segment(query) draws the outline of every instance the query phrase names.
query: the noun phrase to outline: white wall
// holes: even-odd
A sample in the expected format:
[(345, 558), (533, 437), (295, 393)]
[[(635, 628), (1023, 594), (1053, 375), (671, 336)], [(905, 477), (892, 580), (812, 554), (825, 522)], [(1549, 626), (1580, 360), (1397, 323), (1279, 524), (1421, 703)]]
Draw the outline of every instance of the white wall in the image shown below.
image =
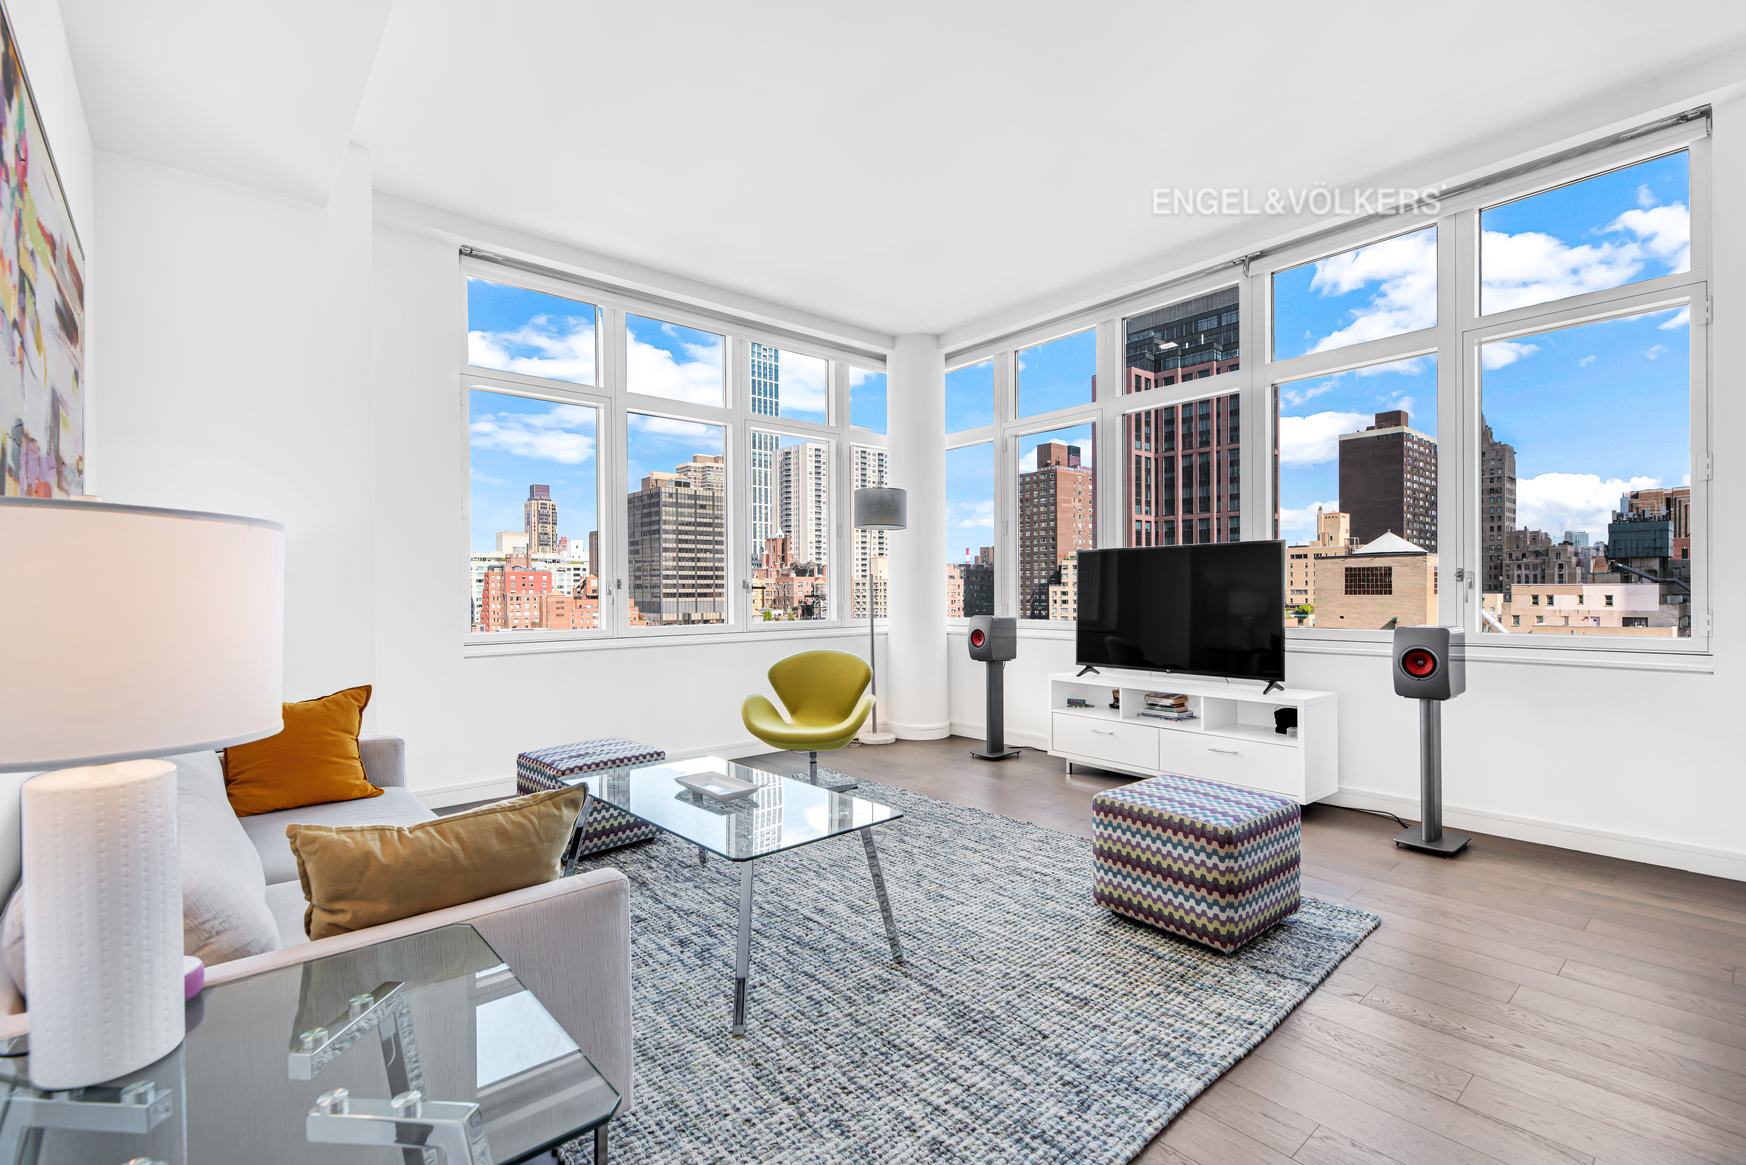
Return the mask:
[[(1746, 216), (1730, 193), (1746, 186), (1746, 101), (1716, 107), (1713, 149), (1715, 214), (1711, 398), (1715, 467), (1708, 548), (1715, 620), (1712, 655), (1685, 663), (1714, 670), (1703, 675), (1613, 656), (1607, 666), (1553, 651), (1526, 662), (1470, 661), (1467, 694), (1447, 705), (1444, 715), (1446, 824), (1746, 880), (1746, 852), (1739, 825), (1746, 817), (1746, 774), (1737, 737), (1746, 698), (1746, 541), (1732, 534), (1746, 521), (1746, 395), (1738, 389), (1746, 375)], [(1416, 712), (1411, 703), (1394, 696), (1384, 644), (1304, 644), (1287, 651), (1290, 686), (1335, 691), (1340, 695), (1340, 791), (1334, 802), (1417, 816)], [(1018, 660), (1006, 666), (1008, 743), (1046, 745), (1047, 697), (1043, 676), (1073, 668), (1073, 642), (1058, 631), (1022, 633)], [(983, 676), (968, 658), (961, 631), (950, 638), (950, 684), (953, 731), (979, 735), (983, 730)]]
[(375, 235), (375, 338), (371, 367), (376, 419), (375, 548), (382, 582), (377, 594), (378, 727), (406, 738), (411, 787), (441, 803), (508, 791), (519, 751), (609, 735), (649, 743), (675, 754), (768, 752), (741, 724), (738, 705), (748, 692), (771, 694), (763, 675), (780, 657), (818, 647), (867, 654), (865, 625), (825, 634), (779, 630), (673, 641), (628, 640), (576, 650), (464, 658), (467, 533), (461, 518), (468, 484), (458, 364), (465, 324), (457, 250), (452, 244), (382, 228)]
[[(95, 167), (98, 231), (107, 241), (104, 270), (106, 301), (117, 306), (96, 341), (104, 365), (102, 490), (109, 501), (248, 514), (286, 524), (285, 698), (302, 700), (374, 679), (373, 540), (377, 516), (370, 376), (371, 195), (368, 155), (353, 147), (328, 208), (320, 208), (100, 151)], [(190, 564), (189, 586), (199, 586), (199, 564)]]

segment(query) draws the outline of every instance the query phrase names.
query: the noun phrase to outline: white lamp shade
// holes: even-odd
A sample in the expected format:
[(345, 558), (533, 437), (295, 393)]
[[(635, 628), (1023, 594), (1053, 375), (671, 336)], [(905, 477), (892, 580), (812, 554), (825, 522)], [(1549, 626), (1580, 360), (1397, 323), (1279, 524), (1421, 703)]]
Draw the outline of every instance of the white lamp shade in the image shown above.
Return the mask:
[(31, 771), (208, 750), (268, 737), (282, 731), (283, 585), (283, 525), (234, 516), (77, 501), (0, 497), (0, 609), (6, 621), (9, 672), (4, 733), (0, 731), (0, 771)]

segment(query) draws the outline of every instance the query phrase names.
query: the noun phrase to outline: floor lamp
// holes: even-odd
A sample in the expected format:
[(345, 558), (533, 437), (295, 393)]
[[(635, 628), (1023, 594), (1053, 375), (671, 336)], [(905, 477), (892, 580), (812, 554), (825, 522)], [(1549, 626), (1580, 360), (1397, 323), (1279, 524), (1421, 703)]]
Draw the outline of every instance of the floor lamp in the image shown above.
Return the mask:
[(92, 1086), (144, 1067), (172, 1052), (184, 1036), (183, 928), (176, 767), (159, 758), (257, 740), (281, 732), (284, 529), (276, 523), (223, 515), (69, 500), (4, 497), (0, 499), (0, 544), (7, 558), (0, 584), (13, 682), (6, 691), (6, 730), (0, 734), (0, 773), (36, 773), (20, 789), (25, 962), (31, 1084), (48, 1090)]
[[(904, 489), (885, 487), (862, 487), (853, 492), (853, 524), (856, 529), (879, 531), (900, 531), (907, 528), (907, 495)], [(870, 730), (862, 731), (857, 738), (864, 744), (889, 744), (896, 740), (895, 734), (879, 731), (878, 724), (880, 707), (877, 696), (876, 642), (874, 636), (875, 613), (876, 609), (872, 559), (870, 554), (867, 569), (867, 597), (869, 621), (869, 663), (873, 673), (871, 689), (874, 699)]]

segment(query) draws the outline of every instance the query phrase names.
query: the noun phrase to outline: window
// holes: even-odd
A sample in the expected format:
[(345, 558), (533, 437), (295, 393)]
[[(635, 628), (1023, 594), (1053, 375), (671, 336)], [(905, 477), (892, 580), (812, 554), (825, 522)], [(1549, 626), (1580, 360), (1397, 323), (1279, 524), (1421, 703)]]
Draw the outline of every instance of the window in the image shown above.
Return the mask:
[(473, 366), (584, 385), (598, 385), (597, 344), (599, 310), (595, 305), (470, 276), (466, 280), (468, 319), (468, 362)]
[(879, 434), (887, 433), (887, 375), (883, 372), (872, 372), (852, 366), (849, 370), (850, 396), (850, 424), (852, 428)]
[(1394, 592), (1393, 566), (1349, 566), (1344, 568), (1344, 593), (1348, 596), (1391, 596)]
[(1016, 357), (1016, 372), (1018, 387), (1018, 416), (1031, 416), (1089, 403), (1095, 400), (1097, 358), (1095, 329), (1088, 329), (1068, 336), (1019, 350)]
[(725, 394), (723, 336), (653, 319), (627, 314), (625, 318), (626, 359), (626, 388), (630, 392), (697, 404), (723, 406)]
[(1233, 287), (1133, 316), (1124, 322), (1124, 393), (1138, 392), (1235, 370), (1240, 368), (1238, 288)]
[(1273, 358), (1277, 360), (1330, 350), (1398, 334), (1431, 328), (1436, 325), (1437, 227), (1431, 226), (1276, 273), (1273, 279)]
[(1688, 151), (1681, 151), (1489, 208), (1480, 213), (1481, 313), (1492, 314), (1690, 270), (1690, 183)]
[(947, 618), (959, 618), (994, 614), (995, 563), (994, 558), (994, 460), (992, 443), (987, 442), (946, 451), (946, 534)]
[(828, 364), (822, 359), (753, 342), (749, 345), (751, 406), (754, 415), (797, 419), (823, 425), (829, 423), (828, 406)]
[(765, 622), (825, 619), (829, 617), (828, 591), (831, 532), (830, 501), (830, 445), (827, 441), (752, 430), (752, 450), (768, 447), (771, 465), (761, 477), (756, 471), (751, 477), (751, 618)]
[[(871, 597), (874, 617), (884, 617), (888, 614), (887, 601), (889, 574), (889, 532), (882, 530), (867, 530), (856, 527), (852, 533), (852, 544), (850, 617), (859, 620), (869, 618), (867, 603)], [(856, 445), (851, 447), (851, 489), (886, 486), (887, 452), (883, 447)]]
[(985, 426), (993, 423), (993, 360), (986, 360), (976, 364), (950, 371), (945, 374), (945, 431), (949, 434)]
[(631, 626), (652, 627), (724, 623), (728, 618), (726, 558), (726, 484), (725, 429), (720, 426), (632, 412), (627, 415), (627, 488), (626, 527), (628, 620)]
[(1017, 572), (1019, 617), (1046, 620), (1051, 616), (1051, 592), (1062, 598), (1066, 587), (1076, 592), (1076, 552), (1095, 547), (1095, 424), (1086, 423), (1045, 433), (1021, 436), (1017, 444)]
[[(1240, 541), (1241, 439), (1240, 396), (1234, 394), (1164, 406), (1123, 416), (1124, 444), (1131, 450), (1124, 462), (1124, 511), (1131, 519), (1123, 525), (1132, 545), (1176, 545), (1176, 516), (1181, 515), (1215, 514), (1221, 517), (1207, 524), (1204, 541)], [(1183, 543), (1197, 540), (1184, 533)]]
[(1430, 355), (1275, 385), (1277, 454), (1275, 529), (1288, 544), (1312, 544), (1342, 555), (1391, 533), (1429, 554), (1438, 552), (1437, 356)]
[(1690, 636), (1691, 552), (1692, 544), (1690, 310), (1682, 306), (1488, 342), (1481, 350), (1482, 463), (1507, 466), (1510, 493), (1497, 514), (1479, 514), (1486, 583), (1565, 583), (1575, 588), (1563, 598), (1585, 622), (1598, 615), (1600, 635), (1634, 629), (1640, 638)]
[(598, 408), (500, 392), (476, 385), (468, 390), (471, 628), (474, 633), (583, 630), (600, 628), (599, 589), (593, 548), (597, 544)]

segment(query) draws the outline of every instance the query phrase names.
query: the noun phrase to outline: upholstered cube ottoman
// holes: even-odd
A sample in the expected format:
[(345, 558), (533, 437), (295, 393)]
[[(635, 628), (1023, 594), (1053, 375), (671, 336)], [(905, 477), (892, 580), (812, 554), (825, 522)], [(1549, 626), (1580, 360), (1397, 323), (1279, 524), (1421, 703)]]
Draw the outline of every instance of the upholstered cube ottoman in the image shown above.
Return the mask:
[(1189, 777), (1164, 775), (1100, 793), (1093, 800), (1094, 900), (1108, 909), (1228, 953), (1235, 950), (1300, 908), (1301, 806), (1293, 799)]
[[(613, 738), (602, 738), (520, 753), (516, 762), (518, 794), (523, 795), (571, 786), (586, 773), (666, 760), (666, 752), (636, 742)], [(591, 802), (580, 846), (575, 855), (579, 857), (654, 838), (660, 831), (656, 826), (597, 800)]]

